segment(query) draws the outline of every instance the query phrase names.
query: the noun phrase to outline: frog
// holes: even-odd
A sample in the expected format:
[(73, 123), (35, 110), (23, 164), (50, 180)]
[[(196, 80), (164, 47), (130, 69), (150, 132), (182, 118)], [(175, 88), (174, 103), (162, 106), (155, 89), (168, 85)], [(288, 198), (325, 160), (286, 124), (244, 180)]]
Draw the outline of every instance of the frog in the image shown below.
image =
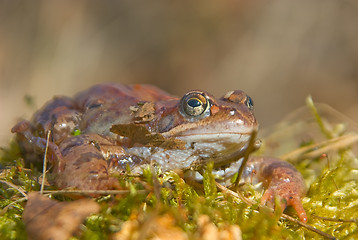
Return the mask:
[[(31, 120), (23, 120), (16, 124), (12, 129), (21, 148), (25, 160), (32, 165), (43, 161), (39, 156), (46, 152), (54, 179), (54, 185), (60, 189), (74, 188), (85, 190), (100, 190), (121, 189), (117, 176), (130, 170), (131, 174), (141, 174), (147, 166), (159, 167), (162, 171), (181, 170), (196, 180), (201, 181), (201, 170), (212, 161), (214, 174), (219, 182), (227, 186), (242, 164), (245, 155), (249, 155), (251, 134), (257, 131), (259, 125), (253, 111), (253, 100), (242, 90), (230, 91), (220, 98), (216, 98), (208, 92), (200, 90), (190, 90), (180, 98), (172, 95), (152, 85), (142, 84), (100, 83), (80, 92), (73, 97), (56, 96), (35, 113)], [(280, 198), (281, 210), (292, 205), (302, 223), (308, 220), (301, 200), (307, 192), (303, 177), (293, 165), (278, 158), (250, 156), (243, 170), (242, 181), (254, 183), (262, 183), (265, 189), (260, 203), (274, 207), (276, 197)], [(257, 140), (251, 149), (256, 149), (261, 145)]]

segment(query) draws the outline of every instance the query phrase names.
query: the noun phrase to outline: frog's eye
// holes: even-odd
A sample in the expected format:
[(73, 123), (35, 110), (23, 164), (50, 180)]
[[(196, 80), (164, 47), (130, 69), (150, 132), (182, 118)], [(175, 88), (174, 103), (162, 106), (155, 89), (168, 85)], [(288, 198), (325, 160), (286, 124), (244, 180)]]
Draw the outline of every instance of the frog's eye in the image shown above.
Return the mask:
[(245, 102), (246, 106), (250, 109), (253, 109), (254, 105), (253, 101), (248, 95)]
[(209, 107), (210, 109), (210, 104), (208, 100), (203, 93), (194, 91), (196, 92), (190, 92), (185, 95), (184, 96), (181, 100), (180, 103), (181, 112), (185, 115), (192, 117), (195, 117), (200, 116), (208, 112)]
[(253, 105), (253, 100), (244, 92), (240, 90), (237, 90), (229, 92), (221, 99), (227, 101), (228, 101), (233, 103), (244, 104), (251, 110), (253, 109), (254, 103)]

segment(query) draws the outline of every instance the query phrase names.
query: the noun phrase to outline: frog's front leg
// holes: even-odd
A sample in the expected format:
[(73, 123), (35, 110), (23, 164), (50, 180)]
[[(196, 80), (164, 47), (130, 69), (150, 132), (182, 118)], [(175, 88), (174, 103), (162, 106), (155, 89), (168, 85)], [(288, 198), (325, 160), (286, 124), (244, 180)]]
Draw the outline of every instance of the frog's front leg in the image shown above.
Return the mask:
[[(50, 101), (42, 108), (34, 114), (32, 121), (23, 120), (14, 126), (11, 131), (16, 134), (16, 138), (26, 162), (29, 163), (38, 164), (42, 163), (42, 158), (40, 157), (45, 151), (46, 145), (48, 145), (49, 154), (48, 158), (49, 160), (60, 161), (61, 157), (57, 146), (64, 140), (71, 137), (74, 130), (79, 129), (79, 124), (81, 120), (81, 113), (76, 109), (76, 105), (70, 98), (62, 97), (56, 97)], [(50, 132), (49, 139), (47, 139), (47, 136)]]
[(126, 170), (127, 164), (130, 167), (141, 164), (142, 159), (126, 155), (125, 150), (120, 146), (116, 145), (114, 141), (105, 137), (95, 134), (82, 134), (82, 135), (70, 137), (60, 144), (60, 149), (64, 162), (63, 166), (55, 165), (53, 171), (55, 174), (55, 184), (59, 189), (70, 188), (75, 188), (83, 190), (100, 190), (121, 189), (116, 173), (120, 173)]
[(263, 183), (266, 190), (261, 200), (261, 203), (274, 207), (275, 197), (280, 197), (282, 211), (288, 206), (292, 206), (298, 214), (299, 219), (303, 222), (307, 221), (306, 213), (302, 205), (301, 198), (306, 194), (306, 187), (302, 176), (294, 166), (289, 163), (277, 158), (261, 157), (251, 157), (247, 163), (246, 170), (243, 176), (247, 179), (257, 178), (257, 180)]
[(58, 146), (54, 143), (50, 141), (45, 137), (39, 137), (34, 135), (32, 129), (31, 130), (32, 125), (29, 121), (23, 120), (17, 124), (12, 128), (12, 132), (17, 134), (17, 138), (19, 145), (22, 150), (26, 160), (30, 163), (36, 163), (41, 161), (42, 163), (42, 158), (38, 158), (38, 154), (43, 155), (46, 151), (46, 147), (48, 148), (47, 157), (51, 164), (56, 163), (61, 166), (62, 160), (62, 155)]

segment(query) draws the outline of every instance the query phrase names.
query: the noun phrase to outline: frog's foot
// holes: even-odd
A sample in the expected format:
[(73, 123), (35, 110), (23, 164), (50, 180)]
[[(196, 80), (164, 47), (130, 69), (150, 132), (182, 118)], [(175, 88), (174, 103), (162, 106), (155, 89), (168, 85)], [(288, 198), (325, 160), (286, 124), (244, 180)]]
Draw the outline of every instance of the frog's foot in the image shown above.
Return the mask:
[(42, 154), (46, 152), (46, 148), (48, 148), (47, 158), (52, 164), (56, 163), (60, 165), (63, 163), (63, 158), (59, 148), (55, 143), (49, 141), (45, 138), (35, 136), (32, 131), (31, 126), (31, 122), (24, 120), (15, 125), (11, 130), (12, 132), (17, 134), (18, 140), (20, 144), (24, 151), (31, 152), (40, 153)]
[(282, 182), (274, 184), (270, 184), (271, 186), (266, 190), (261, 199), (261, 204), (266, 205), (270, 207), (274, 207), (275, 203), (275, 198), (278, 198), (280, 205), (280, 210), (283, 212), (288, 206), (292, 206), (296, 212), (299, 218), (303, 222), (307, 222), (307, 216), (305, 211), (302, 205), (300, 192), (301, 190), (295, 183), (291, 182)]
[[(275, 204), (275, 198), (278, 197), (281, 204), (281, 210), (284, 211), (287, 206), (291, 206), (294, 208), (302, 222), (306, 222), (307, 218), (306, 214), (302, 206), (301, 199), (305, 194), (306, 190), (305, 183), (302, 176), (294, 166), (289, 163), (277, 158), (267, 157), (251, 157), (248, 162), (248, 167), (249, 171), (245, 174), (250, 177), (257, 178), (258, 181), (262, 181), (266, 190), (261, 200), (261, 203), (273, 207)], [(252, 169), (256, 170), (254, 173)]]

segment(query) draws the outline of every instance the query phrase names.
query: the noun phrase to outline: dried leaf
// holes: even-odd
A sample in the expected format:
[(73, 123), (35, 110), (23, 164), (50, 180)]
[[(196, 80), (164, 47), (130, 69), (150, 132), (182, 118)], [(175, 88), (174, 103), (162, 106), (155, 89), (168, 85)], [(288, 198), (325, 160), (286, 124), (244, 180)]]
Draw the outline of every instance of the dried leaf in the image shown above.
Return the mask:
[(208, 240), (240, 240), (242, 239), (240, 227), (237, 225), (224, 225), (220, 227), (215, 226), (215, 224), (211, 222), (209, 217), (206, 215), (201, 215), (198, 219), (198, 228), (197, 232), (200, 236), (199, 235), (199, 239)]
[(54, 200), (52, 200), (38, 193), (32, 192), (28, 196), (28, 200), (23, 215), (23, 220), (26, 226), (29, 239), (37, 239), (39, 240), (44, 239), (61, 240), (70, 238), (78, 229), (80, 225), (87, 216), (99, 212), (100, 208), (98, 204), (92, 200), (88, 199), (82, 199), (71, 202), (61, 202)]
[(141, 222), (137, 219), (130, 220), (124, 223), (121, 231), (113, 235), (112, 238), (113, 240), (140, 239), (156, 239), (158, 240), (163, 239), (180, 240), (184, 240), (189, 239), (187, 235), (182, 229), (177, 226), (174, 217), (168, 214), (161, 216), (156, 216), (145, 221)]

